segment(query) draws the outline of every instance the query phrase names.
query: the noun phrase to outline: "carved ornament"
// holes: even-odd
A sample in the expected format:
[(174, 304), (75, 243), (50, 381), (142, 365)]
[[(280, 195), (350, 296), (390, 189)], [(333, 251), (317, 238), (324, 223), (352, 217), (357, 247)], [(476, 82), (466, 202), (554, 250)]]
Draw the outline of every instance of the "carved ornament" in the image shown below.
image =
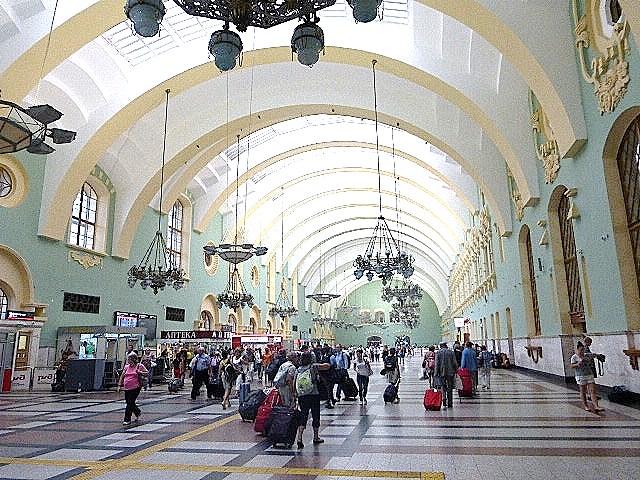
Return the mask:
[(74, 260), (80, 264), (84, 269), (88, 269), (93, 267), (98, 266), (102, 267), (102, 258), (96, 255), (90, 254), (85, 252), (73, 251), (69, 251), (69, 259)]
[(594, 32), (594, 24), (598, 21), (593, 14), (579, 16), (578, 0), (573, 0), (573, 12), (575, 24), (575, 43), (578, 53), (582, 73), (585, 80), (594, 86), (594, 92), (598, 100), (601, 115), (613, 112), (627, 91), (630, 78), (627, 57), (629, 50), (628, 38), (629, 28), (628, 22), (623, 17), (612, 26), (612, 34), (603, 47), (597, 48), (590, 63), (587, 58), (587, 52), (595, 41)]
[(519, 221), (523, 219), (525, 206), (524, 202), (518, 188), (517, 184), (514, 179), (512, 173), (507, 168), (507, 174), (509, 182), (511, 197), (514, 207), (516, 217)]
[(545, 174), (545, 181), (547, 184), (552, 183), (556, 180), (560, 167), (560, 155), (558, 145), (554, 134), (547, 117), (541, 107), (539, 107), (533, 111), (530, 119), (532, 127), (534, 143), (538, 159), (543, 163)]

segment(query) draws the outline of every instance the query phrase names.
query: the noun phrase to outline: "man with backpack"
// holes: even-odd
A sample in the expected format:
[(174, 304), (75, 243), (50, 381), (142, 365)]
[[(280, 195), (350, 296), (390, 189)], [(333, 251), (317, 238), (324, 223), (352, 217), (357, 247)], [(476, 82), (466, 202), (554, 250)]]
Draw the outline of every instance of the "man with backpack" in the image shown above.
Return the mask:
[(342, 350), (342, 347), (339, 343), (336, 347), (336, 350), (330, 361), (331, 365), (336, 369), (337, 377), (338, 383), (337, 381), (336, 396), (335, 395), (336, 401), (340, 401), (342, 390), (342, 383), (348, 376), (348, 370), (351, 364), (350, 358), (348, 354)]
[(295, 381), (296, 394), (301, 412), (297, 435), (297, 447), (300, 449), (304, 448), (303, 435), (308, 419), (309, 411), (311, 412), (312, 418), (312, 425), (314, 433), (313, 440), (313, 444), (319, 444), (325, 441), (319, 437), (320, 417), (320, 395), (319, 391), (320, 379), (319, 371), (325, 371), (330, 368), (330, 364), (326, 363), (315, 363), (316, 357), (314, 353), (307, 351), (302, 353), (300, 360), (301, 366), (297, 369)]

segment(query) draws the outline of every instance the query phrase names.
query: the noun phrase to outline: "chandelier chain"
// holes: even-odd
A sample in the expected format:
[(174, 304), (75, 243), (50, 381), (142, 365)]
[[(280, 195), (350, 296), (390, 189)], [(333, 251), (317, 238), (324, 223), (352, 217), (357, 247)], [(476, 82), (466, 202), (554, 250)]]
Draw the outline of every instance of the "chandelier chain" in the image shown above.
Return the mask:
[(37, 100), (39, 96), (40, 88), (44, 74), (45, 67), (49, 52), (50, 48), (52, 33), (54, 28), (54, 24), (56, 16), (59, 0), (56, 0), (55, 3), (49, 31), (47, 38), (47, 41), (44, 54), (38, 83), (35, 96), (36, 100)]
[(375, 131), (376, 139), (377, 168), (378, 182), (379, 204), (379, 215), (382, 216), (382, 205), (381, 182), (381, 173), (380, 160), (379, 141), (378, 118), (377, 95), (376, 72), (376, 67), (377, 60), (373, 58), (372, 62), (373, 82), (374, 104)]
[(160, 195), (159, 202), (160, 210), (158, 220), (158, 231), (162, 230), (161, 229), (161, 221), (163, 198), (164, 170), (165, 165), (166, 151), (167, 133), (168, 117), (168, 113), (169, 99), (170, 89), (166, 89), (165, 92), (166, 97), (165, 100), (164, 128), (163, 138), (162, 161), (161, 171), (160, 188)]
[(236, 185), (235, 208), (235, 238), (234, 243), (237, 244), (238, 242), (238, 213), (239, 191), (239, 172), (240, 156), (239, 152), (240, 146), (240, 134), (237, 134), (237, 152), (238, 152), (236, 160)]

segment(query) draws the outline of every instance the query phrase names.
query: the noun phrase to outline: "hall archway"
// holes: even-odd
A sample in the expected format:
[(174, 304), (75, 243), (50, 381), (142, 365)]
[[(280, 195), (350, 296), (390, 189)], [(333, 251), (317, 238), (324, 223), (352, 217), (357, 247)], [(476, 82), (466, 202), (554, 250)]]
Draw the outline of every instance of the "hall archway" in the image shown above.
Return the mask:
[[(640, 329), (640, 288), (639, 284), (640, 260), (639, 252), (637, 207), (634, 211), (634, 199), (639, 193), (633, 194), (633, 190), (627, 187), (638, 184), (638, 164), (626, 163), (628, 170), (620, 169), (621, 162), (629, 161), (628, 157), (633, 153), (631, 146), (634, 140), (638, 142), (637, 133), (640, 123), (640, 105), (624, 111), (615, 121), (608, 135), (603, 152), (603, 162), (605, 178), (613, 229), (613, 237), (616, 253), (616, 257), (621, 276), (621, 289), (626, 312), (628, 328), (635, 330)], [(630, 231), (634, 232), (635, 247)]]

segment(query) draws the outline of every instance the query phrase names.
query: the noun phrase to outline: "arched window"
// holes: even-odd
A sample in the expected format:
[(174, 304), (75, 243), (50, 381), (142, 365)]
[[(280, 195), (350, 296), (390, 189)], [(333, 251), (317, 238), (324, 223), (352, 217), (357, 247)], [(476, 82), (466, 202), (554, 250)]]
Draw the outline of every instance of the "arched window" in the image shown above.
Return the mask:
[(570, 202), (568, 197), (562, 194), (558, 206), (558, 217), (559, 223), (567, 290), (569, 305), (569, 316), (572, 325), (586, 331), (585, 327), (584, 307), (581, 286), (577, 253), (576, 249), (573, 225), (572, 220), (569, 215), (570, 211)]
[(168, 221), (167, 248), (170, 259), (169, 261), (175, 268), (180, 268), (182, 264), (183, 225), (184, 211), (184, 207), (180, 201), (176, 201), (173, 206), (169, 214)]
[(529, 336), (541, 336), (541, 328), (537, 290), (531, 240), (530, 230), (528, 226), (524, 225), (521, 230), (519, 242), (520, 246), (522, 280), (525, 306), (527, 311), (528, 329)]
[(0, 167), (0, 198), (9, 196), (13, 190), (13, 180), (8, 170), (1, 166)]
[(201, 329), (209, 331), (212, 330), (213, 318), (213, 317), (212, 313), (207, 310), (203, 310), (200, 315), (201, 319)]
[(640, 287), (640, 174), (639, 170), (640, 154), (640, 117), (638, 117), (631, 123), (624, 136), (622, 142), (618, 150), (617, 159), (618, 168), (624, 201), (627, 221), (627, 228), (629, 233), (635, 266), (636, 278)]
[(98, 196), (96, 192), (90, 184), (85, 182), (75, 199), (72, 210), (71, 223), (69, 233), (69, 243), (84, 248), (93, 250), (95, 245), (96, 233), (96, 227), (98, 204)]
[(6, 293), (0, 287), (0, 319), (5, 319), (7, 314), (8, 308), (8, 297)]

